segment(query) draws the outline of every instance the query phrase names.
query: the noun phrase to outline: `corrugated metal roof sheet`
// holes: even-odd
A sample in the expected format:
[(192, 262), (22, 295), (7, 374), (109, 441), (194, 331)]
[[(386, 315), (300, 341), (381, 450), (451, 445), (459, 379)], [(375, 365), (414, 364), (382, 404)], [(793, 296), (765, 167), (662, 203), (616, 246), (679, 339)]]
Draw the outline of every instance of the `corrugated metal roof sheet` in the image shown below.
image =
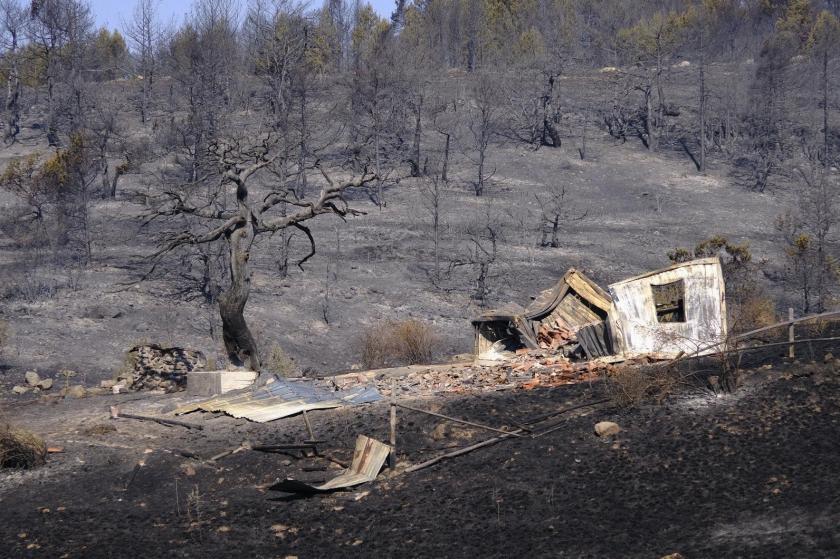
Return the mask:
[(382, 397), (374, 387), (366, 386), (359, 386), (340, 391), (328, 391), (317, 387), (309, 380), (294, 381), (275, 377), (274, 381), (261, 387), (233, 392), (202, 402), (185, 406), (176, 410), (176, 414), (184, 414), (200, 410), (212, 412), (223, 412), (237, 418), (244, 418), (261, 423), (267, 422), (310, 410), (335, 408), (345, 405), (353, 405), (378, 401)]

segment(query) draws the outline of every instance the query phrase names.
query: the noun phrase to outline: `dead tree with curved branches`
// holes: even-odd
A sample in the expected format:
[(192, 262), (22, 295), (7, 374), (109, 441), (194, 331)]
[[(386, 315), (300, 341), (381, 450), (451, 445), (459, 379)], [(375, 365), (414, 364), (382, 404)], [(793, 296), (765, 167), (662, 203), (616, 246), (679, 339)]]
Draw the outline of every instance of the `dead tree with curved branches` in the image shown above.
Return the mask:
[(277, 137), (265, 134), (259, 143), (247, 145), (232, 139), (216, 142), (209, 147), (209, 155), (217, 166), (217, 179), (212, 188), (193, 183), (165, 191), (145, 223), (160, 218), (188, 218), (188, 222), (195, 225), (184, 231), (164, 233), (157, 251), (151, 256), (152, 266), (144, 278), (148, 278), (164, 257), (182, 247), (221, 242), (227, 244), (229, 285), (218, 298), (225, 350), (232, 364), (260, 371), (261, 361), (257, 344), (245, 320), (244, 311), (250, 292), (250, 273), (248, 265), (251, 247), (257, 237), (293, 228), (303, 233), (309, 242), (309, 252), (297, 263), (300, 267), (316, 253), (315, 238), (305, 222), (323, 214), (333, 214), (342, 218), (363, 213), (350, 207), (343, 196), (348, 189), (363, 187), (378, 178), (365, 169), (360, 176), (336, 182), (317, 161), (310, 170), (319, 172), (324, 184), (315, 198), (300, 198), (296, 192), (297, 177), (284, 175), (285, 161), (293, 153), (283, 147)]

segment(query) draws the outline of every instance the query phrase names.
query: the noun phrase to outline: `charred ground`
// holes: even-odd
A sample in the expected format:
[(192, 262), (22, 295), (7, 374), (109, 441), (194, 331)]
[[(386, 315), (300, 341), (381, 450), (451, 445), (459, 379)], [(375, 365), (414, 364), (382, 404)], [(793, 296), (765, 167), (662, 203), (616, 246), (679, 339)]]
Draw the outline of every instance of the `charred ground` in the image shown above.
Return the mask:
[[(840, 415), (838, 362), (821, 365), (798, 364), (750, 370), (738, 395), (717, 397), (701, 389), (633, 410), (606, 406), (580, 410), (544, 423), (563, 427), (543, 437), (505, 441), (412, 474), (382, 475), (375, 483), (350, 491), (306, 498), (285, 497), (265, 488), (285, 476), (314, 481), (331, 477), (338, 468), (326, 460), (247, 451), (208, 464), (204, 459), (248, 439), (255, 442), (296, 441), (305, 435), (299, 416), (259, 426), (230, 418), (192, 415), (186, 419), (205, 425), (203, 432), (124, 420), (108, 421), (105, 406), (119, 400), (124, 408), (152, 412), (171, 408), (178, 397), (162, 396), (140, 400), (125, 396), (86, 399), (51, 407), (35, 404), (14, 408), (17, 419), (47, 435), (49, 443), (63, 445), (66, 452), (52, 455), (46, 468), (4, 475), (0, 488), (0, 531), (9, 556), (125, 557), (140, 549), (152, 556), (197, 557), (223, 550), (256, 557), (313, 556), (511, 556), (525, 553), (556, 556), (657, 557), (678, 551), (687, 557), (833, 557), (840, 549), (835, 528), (840, 514), (832, 467), (840, 458), (834, 435)], [(413, 402), (420, 407), (478, 421), (510, 426), (547, 412), (600, 398), (601, 382), (552, 389), (445, 396)], [(335, 459), (347, 460), (357, 432), (387, 440), (387, 404), (313, 413), (314, 427)], [(411, 463), (489, 436), (477, 430), (439, 425), (428, 416), (399, 412), (399, 462)], [(617, 421), (623, 430), (616, 437), (597, 438), (592, 425), (599, 420)]]

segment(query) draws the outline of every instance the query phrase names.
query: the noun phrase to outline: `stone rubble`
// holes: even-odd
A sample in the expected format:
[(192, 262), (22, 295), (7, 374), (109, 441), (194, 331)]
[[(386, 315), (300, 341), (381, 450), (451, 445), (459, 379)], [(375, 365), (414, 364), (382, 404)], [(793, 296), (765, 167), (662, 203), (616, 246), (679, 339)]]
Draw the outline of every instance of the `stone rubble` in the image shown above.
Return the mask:
[(206, 359), (201, 351), (177, 347), (164, 347), (156, 344), (135, 346), (128, 351), (124, 368), (118, 373), (114, 383), (101, 386), (112, 390), (115, 393), (131, 390), (151, 390), (169, 393), (185, 390), (187, 383), (187, 374), (194, 370), (203, 370), (206, 365)]

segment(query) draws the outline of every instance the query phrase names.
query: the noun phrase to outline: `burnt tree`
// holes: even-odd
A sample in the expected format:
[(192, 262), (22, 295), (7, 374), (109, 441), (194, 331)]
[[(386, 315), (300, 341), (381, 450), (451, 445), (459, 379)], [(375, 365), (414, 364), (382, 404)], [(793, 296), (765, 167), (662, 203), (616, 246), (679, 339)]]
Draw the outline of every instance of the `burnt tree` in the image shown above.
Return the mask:
[[(158, 250), (152, 255), (153, 271), (163, 257), (181, 247), (224, 242), (227, 250), (229, 283), (218, 299), (225, 350), (232, 364), (259, 371), (261, 364), (257, 343), (246, 322), (244, 312), (250, 293), (250, 275), (249, 266), (250, 250), (256, 238), (293, 228), (303, 233), (309, 241), (310, 250), (297, 265), (301, 265), (315, 254), (315, 239), (305, 222), (323, 214), (332, 214), (342, 217), (361, 213), (350, 208), (343, 196), (347, 189), (363, 186), (377, 178), (366, 170), (358, 177), (336, 182), (317, 162), (314, 166), (320, 173), (324, 183), (318, 195), (310, 199), (299, 197), (295, 189), (296, 181), (279, 173), (272, 173), (275, 167), (281, 167), (288, 152), (274, 136), (266, 135), (259, 144), (244, 146), (236, 140), (219, 141), (210, 146), (209, 151), (218, 166), (216, 190), (209, 197), (191, 196), (190, 185), (165, 192), (149, 219), (161, 217), (190, 218), (203, 225), (190, 230), (165, 234)], [(259, 179), (268, 177), (267, 187), (259, 188)]]

